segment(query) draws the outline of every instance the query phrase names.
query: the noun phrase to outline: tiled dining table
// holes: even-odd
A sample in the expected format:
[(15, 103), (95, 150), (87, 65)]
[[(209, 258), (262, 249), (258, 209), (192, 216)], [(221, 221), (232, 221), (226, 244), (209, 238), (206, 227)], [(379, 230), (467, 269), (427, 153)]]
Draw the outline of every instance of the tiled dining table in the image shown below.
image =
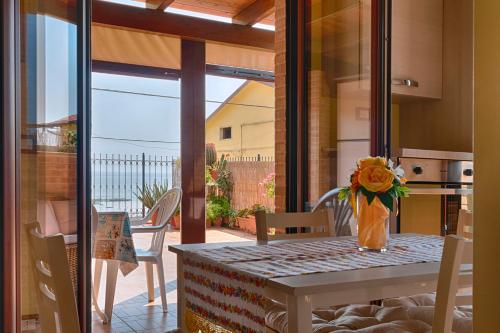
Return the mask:
[(355, 237), (339, 237), (277, 241), (261, 244), (255, 242), (170, 245), (169, 250), (177, 254), (178, 308), (178, 324), (183, 332), (187, 332), (192, 314), (216, 326), (235, 332), (265, 332), (265, 302), (270, 299), (286, 304), (288, 314), (288, 333), (308, 333), (312, 331), (312, 308), (361, 302), (434, 291), (436, 287), (442, 251), (443, 237), (411, 234), (392, 235), (388, 251), (384, 253), (358, 252)]
[(105, 307), (103, 312), (97, 301), (100, 281), (94, 281), (93, 292), (93, 301), (96, 311), (105, 323), (109, 322), (112, 317), (114, 299), (118, 270), (120, 270), (125, 277), (127, 275), (138, 267), (138, 262), (136, 256), (136, 252), (131, 232), (131, 226), (128, 213), (124, 212), (98, 212), (98, 220), (93, 232), (93, 242), (92, 257), (97, 260), (103, 260), (106, 264), (106, 284)]

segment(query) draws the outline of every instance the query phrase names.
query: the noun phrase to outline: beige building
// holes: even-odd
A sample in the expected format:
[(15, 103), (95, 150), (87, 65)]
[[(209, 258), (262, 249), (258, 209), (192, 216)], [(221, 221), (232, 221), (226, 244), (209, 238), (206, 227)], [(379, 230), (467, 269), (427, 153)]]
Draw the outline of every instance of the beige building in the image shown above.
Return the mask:
[(274, 84), (270, 83), (253, 81), (245, 81), (232, 95), (228, 97), (224, 103), (207, 118), (206, 123), (206, 142), (215, 144), (218, 155), (224, 154), (230, 157), (255, 157), (274, 158), (275, 113), (274, 106)]

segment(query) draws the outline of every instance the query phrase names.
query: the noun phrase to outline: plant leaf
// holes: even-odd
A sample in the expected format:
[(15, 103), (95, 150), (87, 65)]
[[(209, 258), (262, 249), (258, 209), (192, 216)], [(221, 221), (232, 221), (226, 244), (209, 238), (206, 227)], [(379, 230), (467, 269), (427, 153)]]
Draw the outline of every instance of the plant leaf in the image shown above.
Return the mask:
[(376, 197), (377, 193), (366, 190), (364, 187), (362, 187), (360, 188), (363, 194), (364, 195), (368, 198), (367, 199), (368, 204), (371, 204), (375, 197)]
[(377, 195), (383, 204), (391, 211), (393, 211), (393, 209), (394, 197), (388, 192), (384, 192), (386, 193), (381, 193), (377, 194)]

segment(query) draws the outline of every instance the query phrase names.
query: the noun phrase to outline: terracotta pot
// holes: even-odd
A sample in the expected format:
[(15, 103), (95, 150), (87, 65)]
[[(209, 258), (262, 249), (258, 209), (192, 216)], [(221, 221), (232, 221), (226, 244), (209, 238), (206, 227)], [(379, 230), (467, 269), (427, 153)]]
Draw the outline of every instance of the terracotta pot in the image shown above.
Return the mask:
[(177, 230), (181, 229), (180, 228), (180, 215), (176, 215), (172, 217), (170, 222), (171, 222), (172, 227)]
[(250, 215), (246, 217), (238, 217), (236, 218), (237, 224), (238, 225), (240, 229), (255, 235), (256, 233), (256, 225), (255, 216), (251, 215)]
[(208, 219), (206, 219), (206, 226), (207, 228), (216, 227), (221, 227), (222, 223), (222, 219), (221, 217), (217, 217), (216, 219), (212, 221)]

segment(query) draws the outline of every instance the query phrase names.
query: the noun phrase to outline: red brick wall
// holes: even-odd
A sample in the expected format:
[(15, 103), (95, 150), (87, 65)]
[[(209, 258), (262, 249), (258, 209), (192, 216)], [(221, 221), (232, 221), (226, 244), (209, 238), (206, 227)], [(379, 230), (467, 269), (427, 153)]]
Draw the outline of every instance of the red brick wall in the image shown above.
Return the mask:
[(43, 198), (49, 200), (55, 200), (76, 199), (77, 188), (76, 175), (76, 169), (77, 163), (76, 154), (72, 153), (50, 152), (39, 152), (37, 155), (38, 181), (39, 187), (39, 198)]
[(286, 208), (286, 4), (285, 0), (276, 0), (275, 3), (275, 91), (275, 159), (276, 181), (276, 192), (275, 203), (277, 212), (283, 212)]

